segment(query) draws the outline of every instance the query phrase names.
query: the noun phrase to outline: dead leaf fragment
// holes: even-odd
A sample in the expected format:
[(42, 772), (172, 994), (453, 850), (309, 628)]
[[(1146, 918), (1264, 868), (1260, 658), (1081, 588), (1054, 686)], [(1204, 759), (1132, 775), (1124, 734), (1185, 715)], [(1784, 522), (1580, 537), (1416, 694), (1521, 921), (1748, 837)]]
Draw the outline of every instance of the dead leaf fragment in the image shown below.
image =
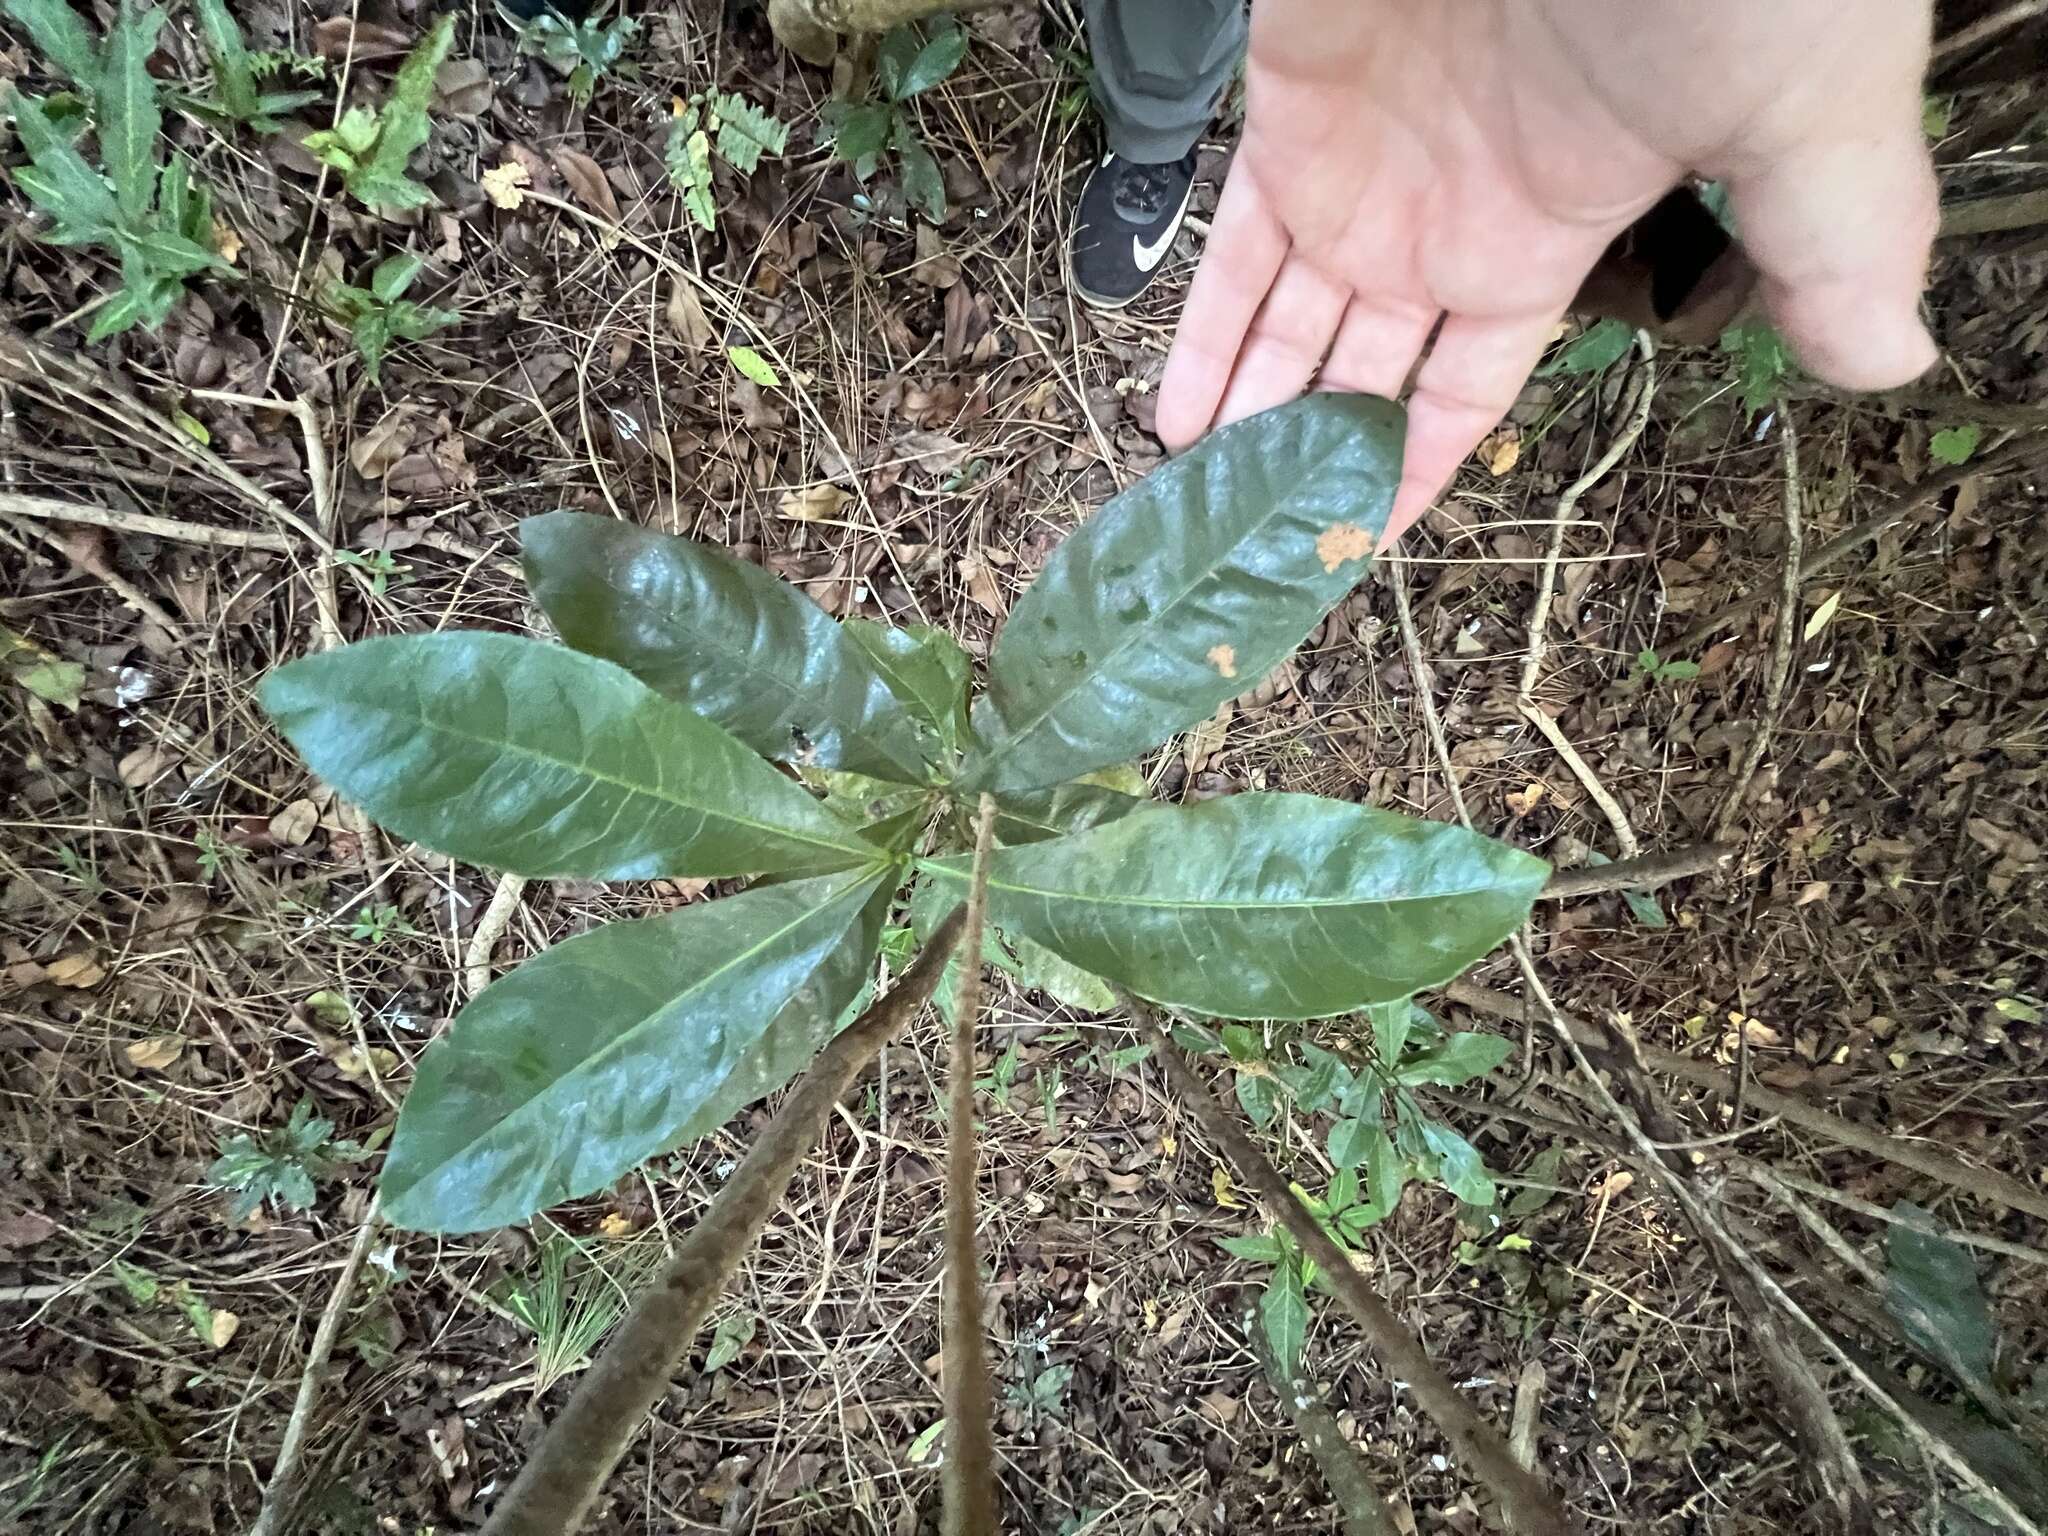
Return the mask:
[(1237, 675), (1236, 659), (1234, 647), (1227, 644), (1219, 644), (1210, 648), (1206, 655), (1207, 661), (1216, 668), (1220, 676), (1226, 679), (1234, 679)]
[(1541, 803), (1548, 793), (1548, 786), (1540, 781), (1528, 783), (1524, 790), (1507, 792), (1504, 797), (1505, 804), (1512, 815), (1518, 817), (1527, 816)]
[(1826, 899), (1830, 892), (1830, 882), (1823, 880), (1815, 880), (1806, 883), (1800, 890), (1793, 903), (1795, 907), (1803, 906)]
[(979, 557), (967, 556), (957, 561), (957, 569), (969, 598), (991, 615), (1000, 619), (1006, 615), (1000, 592), (987, 562)]
[(1363, 559), (1371, 552), (1372, 540), (1364, 529), (1353, 523), (1339, 522), (1325, 529), (1316, 541), (1316, 552), (1326, 573), (1334, 573), (1345, 561)]
[(77, 951), (51, 960), (44, 968), (45, 980), (60, 986), (76, 989), (89, 989), (105, 979), (106, 969), (88, 951)]
[(1482, 463), (1490, 474), (1498, 477), (1509, 473), (1518, 463), (1521, 450), (1521, 440), (1519, 428), (1509, 425), (1499, 429), (1482, 440), (1476, 451)]
[(701, 350), (709, 345), (715, 333), (696, 291), (690, 284), (679, 280), (673, 283), (665, 314), (672, 331), (690, 350)]
[(213, 1348), (217, 1350), (226, 1348), (238, 1332), (241, 1322), (237, 1313), (224, 1309), (212, 1309), (208, 1318), (206, 1329), (206, 1342)]
[(803, 522), (815, 522), (837, 517), (847, 502), (852, 499), (850, 493), (831, 483), (820, 483), (785, 492), (778, 503), (778, 512), (784, 517)]
[(124, 1053), (128, 1061), (138, 1069), (165, 1072), (181, 1058), (185, 1047), (184, 1038), (173, 1035), (160, 1035), (132, 1042), (125, 1047)]
[(368, 480), (381, 479), (404, 457), (411, 447), (415, 432), (414, 423), (417, 407), (410, 402), (401, 402), (393, 407), (363, 434), (350, 444), (349, 459), (359, 475)]
[(290, 847), (302, 846), (311, 837), (318, 824), (318, 809), (312, 800), (302, 798), (292, 802), (270, 819), (268, 829), (273, 839), (280, 845)]
[(532, 177), (527, 168), (515, 161), (509, 160), (484, 171), (480, 183), (490, 203), (501, 209), (511, 211), (519, 209), (525, 200), (525, 189), (532, 185)]
[(553, 156), (554, 165), (577, 198), (594, 210), (617, 222), (620, 216), (616, 199), (601, 167), (590, 155), (563, 145), (556, 149)]
[(1236, 1195), (1232, 1178), (1228, 1170), (1219, 1164), (1212, 1167), (1212, 1194), (1216, 1205), (1228, 1209), (1243, 1209), (1243, 1203)]

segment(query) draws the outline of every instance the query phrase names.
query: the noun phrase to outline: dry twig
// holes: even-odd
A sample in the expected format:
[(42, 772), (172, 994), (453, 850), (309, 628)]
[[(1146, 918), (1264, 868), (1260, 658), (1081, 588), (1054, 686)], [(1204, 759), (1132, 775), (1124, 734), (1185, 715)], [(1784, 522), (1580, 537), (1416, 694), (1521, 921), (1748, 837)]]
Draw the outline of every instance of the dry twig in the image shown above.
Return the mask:
[(1778, 401), (1782, 456), (1782, 513), (1786, 540), (1772, 650), (1768, 661), (1763, 707), (1715, 823), (1715, 841), (1727, 842), (1746, 801), (1751, 782), (1775, 733), (1791, 671), (1800, 609), (1801, 570), (1804, 542), (1803, 496), (1798, 434), (1789, 401)]
[(526, 877), (507, 872), (501, 876), (490, 901), (472, 933), (464, 953), (464, 989), (467, 997), (474, 998), (491, 983), (491, 952), (508, 927), (527, 885)]

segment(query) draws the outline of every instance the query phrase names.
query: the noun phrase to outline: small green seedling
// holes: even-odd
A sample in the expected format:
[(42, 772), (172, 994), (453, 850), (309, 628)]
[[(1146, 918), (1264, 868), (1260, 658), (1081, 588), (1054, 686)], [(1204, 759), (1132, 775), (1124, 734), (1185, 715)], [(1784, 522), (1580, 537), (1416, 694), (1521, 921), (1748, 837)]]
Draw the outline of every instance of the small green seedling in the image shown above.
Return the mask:
[(919, 134), (911, 100), (949, 78), (959, 66), (967, 49), (968, 35), (952, 17), (942, 14), (923, 24), (905, 23), (887, 33), (877, 52), (877, 77), (885, 96), (881, 102), (830, 102), (823, 113), (839, 158), (852, 162), (856, 177), (865, 182), (892, 149), (900, 164), (905, 201), (937, 225), (947, 213), (944, 180), (938, 161)]
[(1565, 345), (1535, 371), (1535, 377), (1575, 377), (1600, 373), (1627, 355), (1634, 337), (1634, 330), (1623, 321), (1609, 317), (1599, 320)]
[(539, 57), (552, 68), (567, 75), (567, 86), (572, 103), (578, 108), (587, 106), (599, 81), (614, 69), (639, 29), (637, 22), (623, 15), (604, 21), (602, 11), (573, 20), (549, 7), (519, 29), (519, 51)]
[(1982, 429), (1972, 423), (1936, 431), (1929, 441), (1929, 457), (1934, 464), (1950, 467), (1959, 467), (1973, 457), (1981, 441)]
[(312, 1207), (319, 1183), (337, 1175), (345, 1165), (366, 1155), (369, 1149), (350, 1141), (334, 1139), (334, 1123), (313, 1114), (311, 1100), (300, 1099), (282, 1130), (235, 1134), (222, 1144), (220, 1154), (207, 1171), (208, 1182), (235, 1195), (228, 1212), (233, 1222), (245, 1221), (268, 1199), (284, 1210), (301, 1211)]
[[(385, 259), (370, 273), (367, 289), (342, 283), (328, 284), (323, 295), (327, 309), (348, 329), (372, 383), (381, 383), (381, 361), (394, 341), (419, 341), (457, 322), (461, 317), (454, 311), (418, 304), (404, 297), (426, 265), (423, 257), (409, 250)], [(393, 564), (381, 569), (358, 557), (360, 562), (376, 571), (373, 590), (382, 595), (386, 578), (399, 568)]]
[[(161, 108), (157, 83), (146, 67), (166, 13), (125, 0), (104, 40), (95, 40), (67, 0), (0, 0), (0, 8), (29, 34), (43, 63), (76, 86), (78, 95), (38, 99), (13, 90), (9, 103), (29, 164), (13, 174), (29, 201), (52, 221), (42, 237), (51, 244), (106, 247), (119, 257), (122, 285), (98, 307), (87, 333), (88, 340), (100, 340), (138, 325), (161, 326), (193, 277), (206, 270), (233, 277), (232, 268), (215, 252), (211, 198), (182, 155), (159, 160)], [(97, 165), (78, 146), (87, 126), (97, 146)]]
[(324, 79), (325, 61), (318, 58), (255, 53), (247, 48), (241, 29), (222, 0), (192, 0), (214, 76), (210, 92), (183, 97), (180, 104), (198, 116), (220, 123), (246, 126), (261, 134), (274, 134), (282, 128), (281, 118), (320, 98), (322, 91), (310, 88), (265, 89), (266, 82), (285, 72)]
[[(1494, 1206), (1498, 1193), (1480, 1154), (1459, 1132), (1427, 1112), (1412, 1090), (1427, 1086), (1459, 1086), (1496, 1069), (1512, 1048), (1506, 1039), (1491, 1034), (1446, 1032), (1426, 1010), (1408, 999), (1364, 1009), (1373, 1037), (1373, 1054), (1357, 1067), (1315, 1041), (1302, 1039), (1293, 1051), (1270, 1052), (1257, 1029), (1226, 1023), (1213, 1039), (1196, 1037), (1195, 1049), (1228, 1056), (1236, 1065), (1240, 1107), (1261, 1128), (1272, 1126), (1289, 1102), (1299, 1114), (1328, 1117), (1325, 1152), (1335, 1172), (1321, 1197), (1296, 1186), (1296, 1196), (1340, 1249), (1356, 1251), (1367, 1231), (1392, 1214), (1411, 1180), (1437, 1182), (1470, 1207)], [(1276, 1266), (1258, 1305), (1258, 1317), (1271, 1353), (1288, 1372), (1298, 1368), (1307, 1319), (1305, 1291), (1321, 1285), (1315, 1266), (1281, 1227), (1269, 1234), (1228, 1238), (1221, 1245), (1235, 1257)]]
[(494, 1288), (494, 1298), (534, 1335), (532, 1370), (534, 1395), (541, 1395), (561, 1380), (581, 1369), (603, 1338), (625, 1314), (632, 1297), (661, 1257), (659, 1246), (643, 1239), (607, 1244), (594, 1239), (578, 1239), (546, 1223), (534, 1271), (508, 1277)]
[(664, 159), (671, 182), (682, 192), (686, 207), (699, 224), (709, 231), (717, 227), (717, 208), (712, 180), (714, 154), (742, 176), (752, 175), (763, 155), (779, 156), (785, 152), (790, 128), (774, 115), (734, 92), (699, 93), (676, 105), (666, 141)]
[(317, 160), (341, 173), (345, 190), (366, 206), (376, 210), (400, 212), (432, 202), (432, 192), (409, 176), (408, 163), (413, 152), (427, 141), (431, 128), (429, 114), (436, 76), (454, 38), (455, 15), (444, 15), (401, 64), (385, 102), (374, 112), (362, 107), (348, 107), (333, 128), (309, 134), (303, 145)]
[(356, 551), (343, 549), (335, 551), (333, 558), (337, 565), (363, 571), (371, 596), (382, 597), (393, 586), (401, 583), (411, 570), (410, 566), (401, 563), (387, 550)]
[(1745, 321), (1725, 330), (1720, 340), (1720, 351), (1734, 363), (1734, 378), (1747, 418), (1752, 419), (1774, 406), (1786, 380), (1795, 372), (1794, 358), (1779, 333), (1769, 322), (1760, 319)]
[(1654, 648), (1644, 648), (1635, 659), (1635, 675), (1657, 683), (1672, 683), (1697, 679), (1701, 670), (1699, 663), (1680, 659), (1665, 660)]
[(350, 939), (380, 948), (390, 937), (415, 937), (419, 932), (395, 905), (384, 904), (366, 907), (353, 918), (349, 934)]

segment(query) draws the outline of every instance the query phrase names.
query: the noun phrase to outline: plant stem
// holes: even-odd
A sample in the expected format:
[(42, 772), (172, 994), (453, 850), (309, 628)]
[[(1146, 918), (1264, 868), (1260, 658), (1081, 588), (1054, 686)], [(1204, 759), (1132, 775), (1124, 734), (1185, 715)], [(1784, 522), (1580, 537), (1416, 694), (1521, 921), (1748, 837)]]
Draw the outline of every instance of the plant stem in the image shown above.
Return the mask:
[(1407, 1383), (1416, 1400), (1439, 1426), (1471, 1473), (1497, 1497), (1510, 1527), (1524, 1536), (1564, 1536), (1569, 1529), (1563, 1505), (1549, 1485), (1516, 1464), (1506, 1439), (1467, 1404), (1417, 1339), (1376, 1294), (1348, 1256), (1297, 1200), (1285, 1179), (1208, 1090), (1148, 1004), (1118, 987), (1115, 994), (1153, 1046), (1181, 1097), (1274, 1216), (1317, 1265), (1329, 1287), (1357, 1321), (1389, 1374)]
[(837, 1103), (879, 1052), (927, 1003), (959, 939), (965, 913), (950, 915), (898, 983), (826, 1046), (792, 1090), (698, 1224), (685, 1237), (578, 1387), (484, 1527), (484, 1536), (567, 1536), (578, 1528), (653, 1404), (667, 1387), (713, 1302), (759, 1236)]
[(1741, 850), (1731, 845), (1703, 844), (1552, 873), (1539, 894), (1540, 900), (1563, 900), (1624, 890), (1652, 890), (1684, 878), (1717, 871), (1727, 865)]
[(1373, 1482), (1361, 1453), (1344, 1435), (1334, 1415), (1307, 1378), (1289, 1378), (1256, 1327), (1247, 1328), (1251, 1347), (1340, 1509), (1344, 1536), (1396, 1536), (1398, 1527)]
[(984, 1337), (982, 1293), (976, 1242), (977, 1170), (973, 1039), (981, 1002), (988, 873), (994, 844), (995, 803), (991, 795), (980, 796), (971, 879), (960, 941), (960, 980), (955, 1002), (949, 1065), (946, 1203), (946, 1295), (942, 1315), (943, 1392), (947, 1442), (943, 1468), (943, 1530), (947, 1536), (998, 1536), (992, 1389)]

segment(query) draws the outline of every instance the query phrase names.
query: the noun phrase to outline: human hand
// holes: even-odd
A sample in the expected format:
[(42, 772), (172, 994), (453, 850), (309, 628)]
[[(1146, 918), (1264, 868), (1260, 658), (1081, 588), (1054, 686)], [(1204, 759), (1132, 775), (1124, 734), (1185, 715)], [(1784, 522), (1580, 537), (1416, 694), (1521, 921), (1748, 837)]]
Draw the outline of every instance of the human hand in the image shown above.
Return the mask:
[(1611, 240), (1688, 172), (1724, 180), (1769, 313), (1809, 369), (1844, 388), (1889, 388), (1922, 373), (1937, 353), (1916, 312), (1939, 208), (1921, 125), (1921, 89), (1932, 21), (1927, 0), (1377, 0), (1253, 0), (1245, 126), (1163, 379), (1156, 425), (1168, 448), (1179, 452), (1210, 428), (1285, 402), (1311, 385), (1395, 396), (1436, 332), (1413, 383), (1403, 479), (1385, 540), (1389, 542), (1425, 512), (1467, 454), (1505, 416), (1584, 278)]

